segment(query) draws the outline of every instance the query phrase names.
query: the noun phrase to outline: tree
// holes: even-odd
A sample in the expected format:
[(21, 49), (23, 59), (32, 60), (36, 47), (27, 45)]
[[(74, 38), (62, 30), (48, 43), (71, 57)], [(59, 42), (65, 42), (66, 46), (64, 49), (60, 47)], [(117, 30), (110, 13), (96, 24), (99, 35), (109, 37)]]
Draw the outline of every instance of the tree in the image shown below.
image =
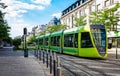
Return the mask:
[(17, 37), (13, 39), (13, 44), (17, 50), (19, 47), (20, 44), (21, 46), (21, 38), (19, 37)]
[(27, 44), (33, 44), (31, 43), (35, 42), (35, 38), (33, 36), (29, 36), (31, 37), (27, 40)]
[(115, 24), (117, 27), (118, 20), (119, 22), (120, 15), (114, 12), (117, 11), (120, 7), (120, 3), (118, 3), (113, 7), (104, 11), (105, 12), (109, 14), (108, 19), (108, 21), (104, 23), (107, 27), (107, 23), (108, 24), (110, 25), (108, 27), (110, 28), (110, 32), (112, 30), (114, 30), (114, 31), (118, 29), (115, 29)]
[(58, 24), (60, 25), (56, 25), (48, 26), (42, 33), (41, 31), (39, 35), (44, 35), (48, 33), (51, 33), (62, 30), (65, 30), (67, 26), (62, 24)]
[(100, 17), (100, 13), (102, 12), (95, 11), (93, 12), (91, 12), (90, 19), (90, 24), (101, 24), (101, 21), (99, 17)]
[(90, 18), (90, 23), (93, 24), (103, 24), (108, 27), (109, 30), (110, 28), (110, 32), (112, 30), (115, 30), (114, 24), (115, 26), (119, 20), (119, 15), (114, 13), (116, 11), (120, 8), (120, 4), (119, 3), (117, 4), (113, 7), (109, 9), (106, 9), (102, 11), (95, 11), (91, 13)]
[(13, 41), (14, 40), (10, 37), (6, 38), (5, 38), (2, 40), (12, 45)]
[(86, 25), (85, 17), (87, 16), (80, 16), (80, 18), (75, 17), (74, 19), (75, 19), (76, 24), (75, 25), (76, 27)]
[(10, 27), (8, 27), (8, 25), (6, 21), (5, 21), (3, 17), (3, 14), (0, 10), (0, 39), (4, 39), (9, 37), (9, 33)]
[[(5, 38), (9, 37), (9, 34), (8, 34), (10, 27), (8, 27), (8, 25), (6, 21), (4, 19), (4, 15), (0, 10), (0, 40), (1, 42), (3, 38)], [(0, 8), (5, 9), (7, 6), (3, 3), (0, 2)]]

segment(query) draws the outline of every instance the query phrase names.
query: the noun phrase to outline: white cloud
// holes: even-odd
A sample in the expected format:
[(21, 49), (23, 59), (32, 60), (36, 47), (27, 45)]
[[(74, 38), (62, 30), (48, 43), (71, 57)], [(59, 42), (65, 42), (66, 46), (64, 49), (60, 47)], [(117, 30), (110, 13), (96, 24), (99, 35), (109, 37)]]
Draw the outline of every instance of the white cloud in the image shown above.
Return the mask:
[[(7, 4), (8, 7), (4, 10), (5, 13), (6, 11), (10, 18), (11, 17), (16, 17), (23, 14), (27, 13), (28, 10), (36, 10), (34, 9), (39, 10), (43, 10), (44, 8), (44, 6), (40, 5), (31, 4), (25, 3), (19, 1), (13, 0), (1, 0), (1, 2), (5, 2), (3, 3)], [(7, 16), (7, 18), (8, 18), (8, 17)]]
[(37, 4), (49, 5), (51, 2), (51, 0), (30, 0)]
[(12, 37), (18, 36), (19, 35), (23, 35), (23, 28), (26, 27), (27, 27), (29, 31), (30, 31), (33, 26), (29, 26), (31, 25), (29, 24), (28, 23), (24, 21), (23, 16), (24, 14), (29, 12), (29, 10), (42, 10), (46, 7), (45, 6), (50, 4), (51, 0), (31, 0), (31, 3), (29, 3), (31, 4), (22, 2), (19, 0), (0, 0), (0, 2), (5, 3), (8, 7), (5, 9), (0, 9), (1, 10), (6, 13), (5, 16), (6, 21), (7, 20), (9, 25), (11, 28), (11, 32), (10, 33)]
[[(10, 27), (11, 25), (11, 32), (10, 32), (12, 37), (14, 38), (15, 37), (21, 35), (22, 37), (23, 33), (23, 28), (27, 27), (26, 28), (28, 29), (28, 32), (30, 32), (33, 26), (31, 26), (31, 25), (24, 22), (25, 21), (21, 19), (17, 19), (15, 18), (10, 21), (13, 21), (9, 23), (11, 23)], [(14, 30), (13, 31), (13, 29), (14, 29)]]
[(61, 16), (61, 13), (55, 13), (51, 15), (54, 16), (58, 18), (62, 17)]

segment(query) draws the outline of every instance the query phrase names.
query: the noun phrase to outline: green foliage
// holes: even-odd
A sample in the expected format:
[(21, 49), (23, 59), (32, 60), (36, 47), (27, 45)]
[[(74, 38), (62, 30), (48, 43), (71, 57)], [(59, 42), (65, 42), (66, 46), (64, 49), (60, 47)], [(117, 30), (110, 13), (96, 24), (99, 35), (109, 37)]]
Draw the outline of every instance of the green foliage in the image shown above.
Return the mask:
[(15, 37), (17, 38), (13, 39), (13, 45), (17, 48), (19, 48), (19, 45), (21, 45), (21, 38)]
[(98, 17), (100, 17), (100, 13), (102, 12), (95, 11), (93, 12), (91, 12), (90, 19), (90, 24), (101, 24), (101, 19)]
[(76, 24), (75, 25), (76, 27), (86, 25), (85, 17), (87, 16), (81, 16), (80, 18), (74, 17)]
[(3, 41), (5, 41), (10, 44), (12, 44), (12, 40), (13, 41), (11, 37), (7, 37), (9, 38), (4, 38)]
[(32, 36), (27, 40), (27, 44), (33, 44), (31, 43), (35, 42), (35, 38)]
[(118, 10), (119, 7), (120, 9), (120, 4), (116, 4), (115, 6), (109, 9), (106, 9), (102, 11), (98, 11), (100, 12), (96, 11), (92, 12), (90, 16), (90, 24), (103, 24), (108, 27), (108, 29), (112, 30), (113, 28), (113, 31), (115, 27), (113, 26), (116, 25), (118, 23), (120, 15), (119, 17), (119, 15), (114, 13), (114, 12)]
[(58, 24), (60, 25), (56, 25), (48, 26), (45, 30), (45, 31), (40, 33), (40, 35), (45, 35), (43, 34), (51, 33), (62, 30), (65, 30), (67, 26), (66, 25)]
[(0, 38), (1, 38), (5, 39), (9, 37), (10, 26), (9, 28), (8, 25), (6, 21), (5, 21), (3, 17), (3, 13), (0, 11)]

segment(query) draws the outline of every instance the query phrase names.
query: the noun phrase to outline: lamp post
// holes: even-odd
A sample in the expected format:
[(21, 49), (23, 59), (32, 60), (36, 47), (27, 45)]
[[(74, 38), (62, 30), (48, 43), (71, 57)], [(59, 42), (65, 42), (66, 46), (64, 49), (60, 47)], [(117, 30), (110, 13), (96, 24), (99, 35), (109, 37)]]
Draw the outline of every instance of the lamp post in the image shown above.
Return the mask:
[(23, 29), (24, 35), (24, 57), (28, 57), (28, 51), (26, 43), (26, 39), (27, 33), (27, 28), (25, 28)]

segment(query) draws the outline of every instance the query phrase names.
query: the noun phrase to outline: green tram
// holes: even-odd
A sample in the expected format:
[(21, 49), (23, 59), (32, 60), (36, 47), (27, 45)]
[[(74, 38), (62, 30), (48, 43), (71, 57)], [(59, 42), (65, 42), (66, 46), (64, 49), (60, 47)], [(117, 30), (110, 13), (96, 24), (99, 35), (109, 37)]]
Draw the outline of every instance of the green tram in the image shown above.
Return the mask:
[(91, 58), (106, 58), (108, 55), (107, 46), (108, 48), (107, 39), (106, 30), (104, 25), (101, 25), (97, 24), (95, 25), (85, 26), (81, 26), (66, 30), (64, 30), (56, 32), (50, 34), (44, 35), (37, 37), (36, 38), (37, 47), (43, 49), (47, 49), (51, 50), (55, 52), (63, 53), (77, 56)]

